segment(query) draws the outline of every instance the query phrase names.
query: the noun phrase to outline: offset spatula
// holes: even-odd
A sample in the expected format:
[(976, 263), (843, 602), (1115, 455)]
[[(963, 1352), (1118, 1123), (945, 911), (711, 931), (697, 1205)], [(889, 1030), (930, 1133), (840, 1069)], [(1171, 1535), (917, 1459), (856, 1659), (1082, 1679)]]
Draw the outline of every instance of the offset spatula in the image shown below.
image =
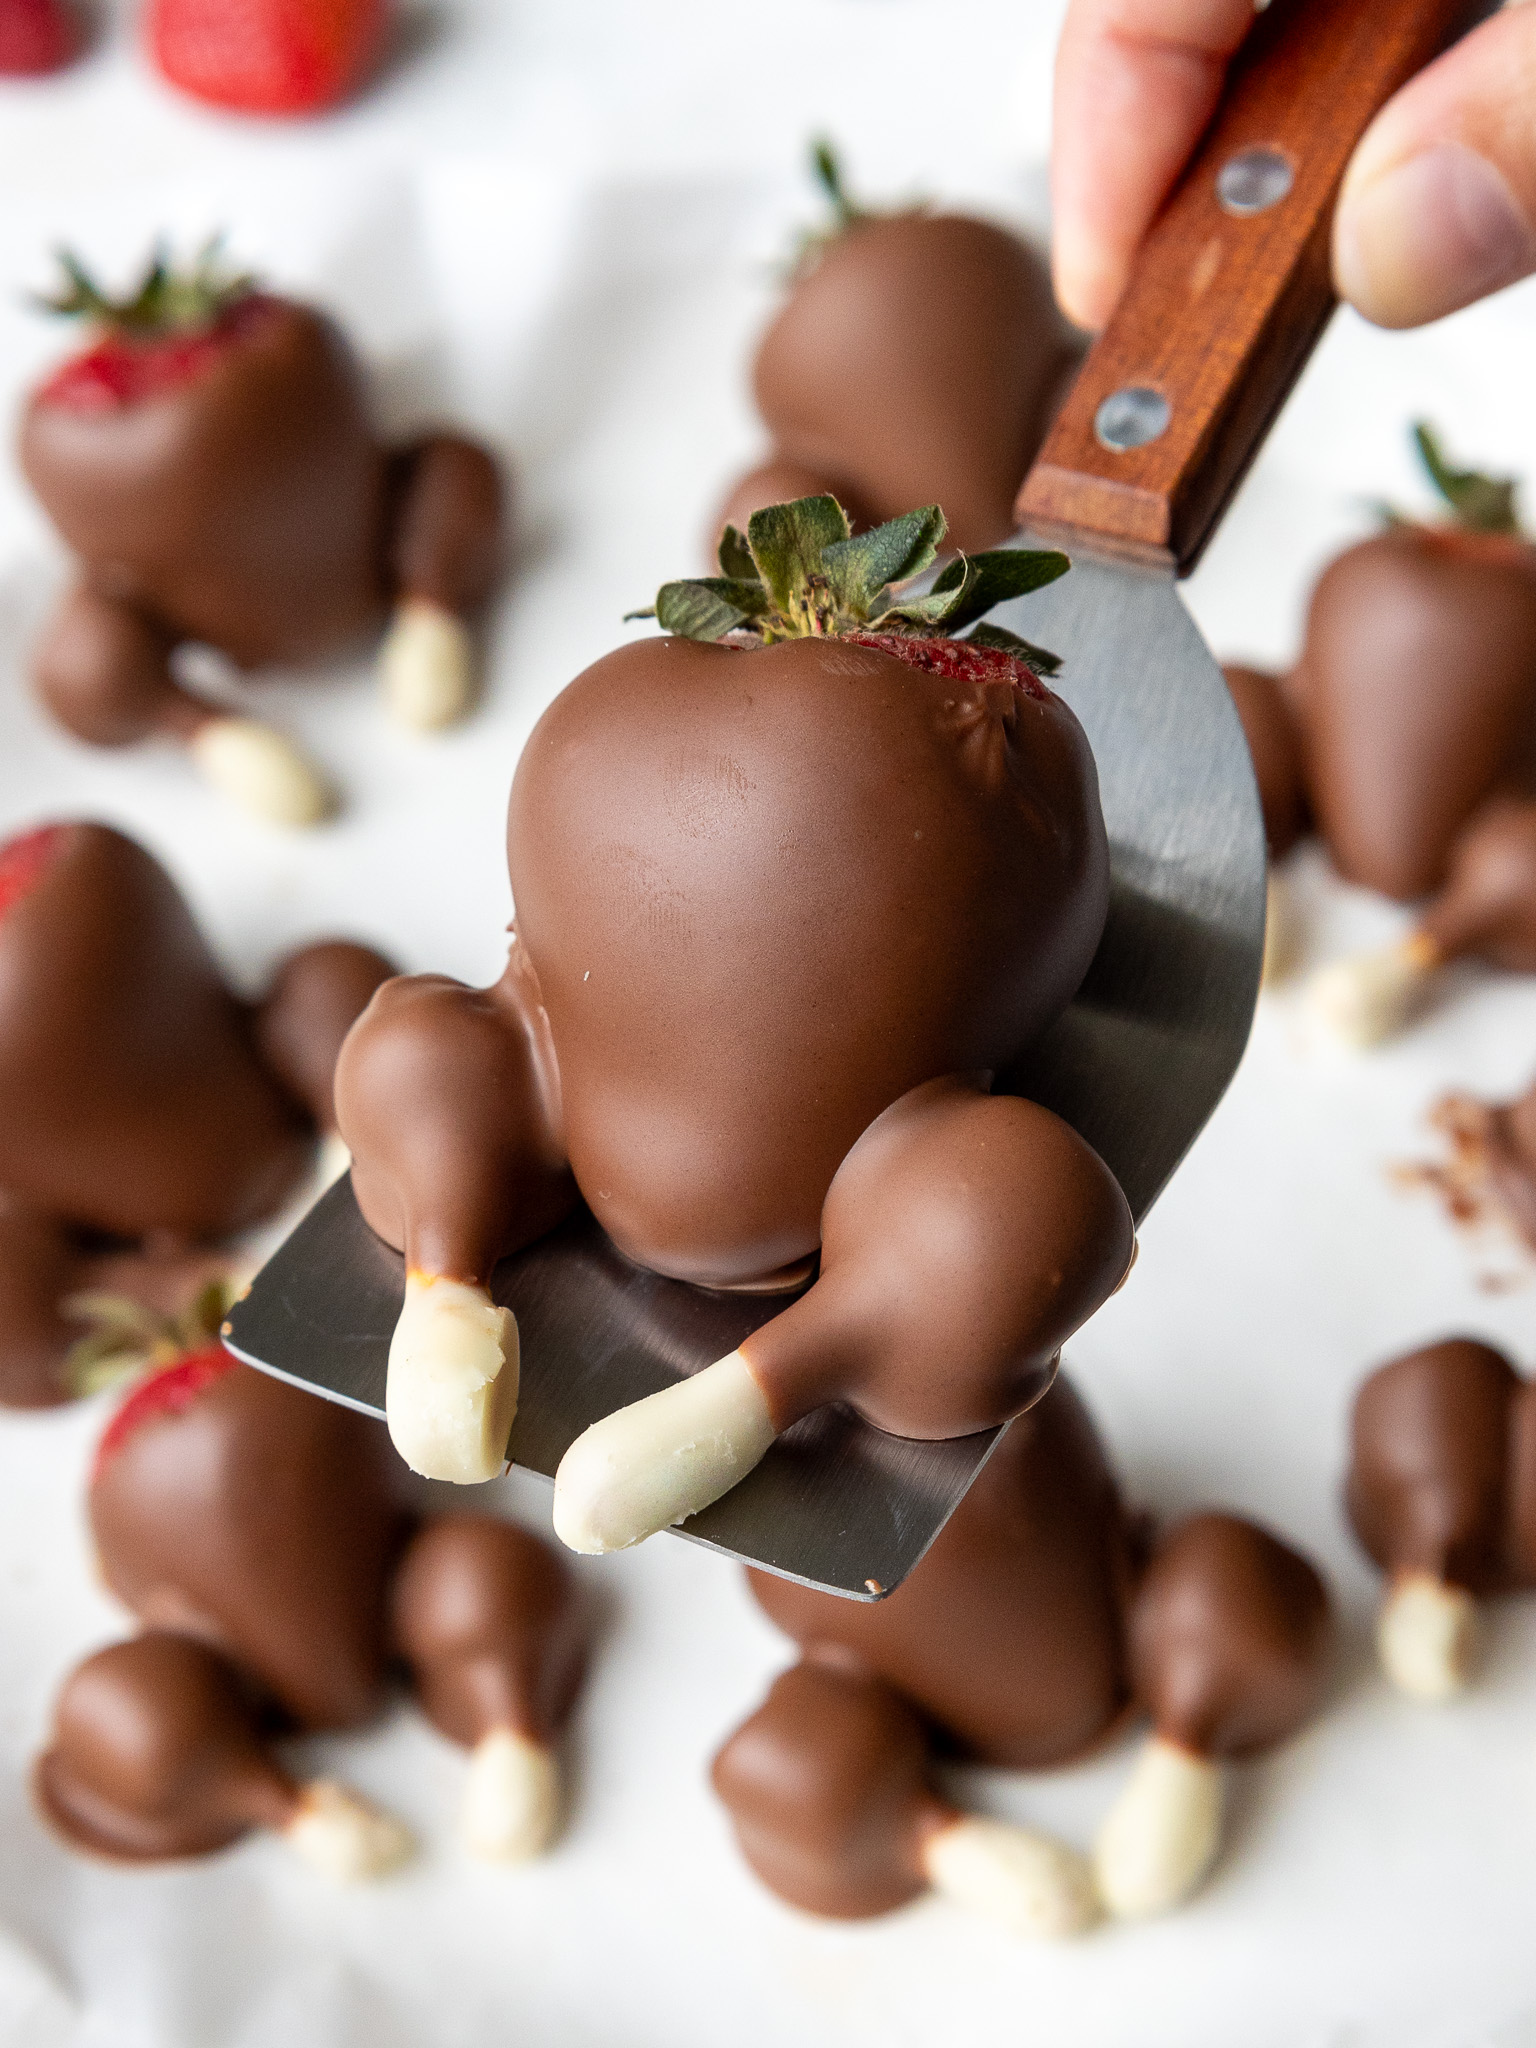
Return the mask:
[[(1390, 93), (1484, 9), (1460, 0), (1276, 0), (1255, 31), (1198, 155), (1146, 244), (1124, 302), (1093, 352), (1021, 493), (1017, 511), (1028, 536), (1066, 545), (1076, 566), (1063, 580), (995, 616), (1064, 657), (1058, 687), (1084, 724), (1098, 764), (1114, 871), (1105, 938), (1079, 997), (1005, 1084), (1057, 1110), (1098, 1149), (1143, 1217), (1224, 1092), (1244, 1048), (1256, 999), (1263, 942), (1266, 853), (1247, 747), (1220, 674), (1174, 589), (1202, 548), (1331, 312), (1327, 234), (1337, 185), (1356, 139)], [(514, 1462), (551, 1478), (567, 1446), (594, 1420), (726, 1355), (786, 1299), (713, 1295), (633, 1269), (584, 1213), (496, 1271), (492, 1293), (517, 1316), (523, 1385), (509, 1452)], [(775, 1572), (854, 1598), (879, 1599), (910, 1572), (985, 1462), (998, 1431), (938, 1444), (895, 1439), (832, 1407), (790, 1429), (746, 1480), (678, 1532)], [(324, 1197), (266, 1265), (225, 1326), (230, 1349), (247, 1362), (382, 1418), (388, 1351), (404, 1292), (403, 1262), (367, 1230), (345, 1179)]]

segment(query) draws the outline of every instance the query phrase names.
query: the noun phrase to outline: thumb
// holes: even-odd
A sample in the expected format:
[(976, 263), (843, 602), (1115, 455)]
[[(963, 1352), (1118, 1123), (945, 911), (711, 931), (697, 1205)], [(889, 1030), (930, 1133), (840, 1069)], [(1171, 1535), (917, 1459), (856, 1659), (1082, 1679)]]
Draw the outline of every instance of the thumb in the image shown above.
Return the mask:
[(1333, 266), (1338, 291), (1370, 321), (1400, 329), (1436, 319), (1536, 271), (1536, 3), (1508, 6), (1447, 52), (1394, 97), (1367, 130), (1346, 173), (1334, 225)]

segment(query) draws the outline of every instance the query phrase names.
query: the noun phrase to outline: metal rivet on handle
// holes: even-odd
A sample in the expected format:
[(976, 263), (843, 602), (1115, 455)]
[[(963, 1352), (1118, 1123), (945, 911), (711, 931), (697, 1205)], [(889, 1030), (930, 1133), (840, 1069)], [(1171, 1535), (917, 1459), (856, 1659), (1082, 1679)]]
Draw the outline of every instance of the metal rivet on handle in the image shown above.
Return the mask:
[(1294, 170), (1287, 158), (1274, 148), (1252, 147), (1229, 159), (1217, 174), (1216, 187), (1219, 203), (1226, 212), (1240, 218), (1246, 218), (1265, 211), (1287, 197), (1294, 183)]
[(1094, 418), (1095, 435), (1101, 445), (1114, 452), (1124, 452), (1153, 442), (1167, 429), (1171, 416), (1171, 408), (1162, 394), (1148, 387), (1128, 386), (1116, 391), (1100, 403)]

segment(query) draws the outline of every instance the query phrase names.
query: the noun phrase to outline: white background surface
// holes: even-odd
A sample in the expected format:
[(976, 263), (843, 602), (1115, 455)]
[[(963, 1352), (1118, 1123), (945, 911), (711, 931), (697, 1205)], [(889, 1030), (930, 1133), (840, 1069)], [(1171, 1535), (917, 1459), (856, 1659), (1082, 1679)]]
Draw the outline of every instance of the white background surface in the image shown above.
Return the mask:
[[(1445, 1085), (1514, 1090), (1536, 1065), (1536, 984), (1470, 979), (1457, 1000), (1374, 1060), (1331, 1064), (1304, 1050), (1289, 998), (1266, 998), (1237, 1084), (1147, 1227), (1135, 1279), (1073, 1346), (1071, 1362), (1136, 1492), (1163, 1511), (1222, 1501), (1255, 1512), (1310, 1548), (1335, 1576), (1345, 1638), (1331, 1711), (1315, 1729), (1235, 1784), (1231, 1843), (1206, 1894), (1174, 1919), (1053, 1950), (1023, 1948), (937, 1904), (852, 1929), (800, 1919), (761, 1891), (734, 1854), (703, 1767), (787, 1654), (720, 1561), (667, 1537), (587, 1570), (601, 1638), (573, 1742), (574, 1821), (548, 1863), (516, 1874), (481, 1870), (450, 1839), (460, 1760), (408, 1710), (368, 1737), (309, 1747), (420, 1830), (420, 1864), (379, 1890), (336, 1894), (263, 1841), (202, 1864), (142, 1875), (93, 1866), (55, 1847), (28, 1810), (24, 1775), (62, 1673), (126, 1622), (92, 1583), (79, 1498), (100, 1408), (0, 1419), (0, 2041), (14, 2048), (461, 2048), (711, 2048), (720, 2043), (1089, 2048), (1532, 2048), (1536, 2033), (1536, 1616), (1520, 1601), (1498, 1610), (1485, 1680), (1467, 1704), (1439, 1714), (1389, 1698), (1367, 1654), (1373, 1590), (1337, 1508), (1347, 1400), (1371, 1362), (1453, 1328), (1489, 1335), (1536, 1363), (1530, 1282), (1496, 1294), (1429, 1202), (1393, 1190), (1386, 1165), (1434, 1150), (1422, 1113)], [(61, 811), (108, 817), (139, 833), (173, 868), (235, 975), (251, 983), (288, 943), (337, 927), (387, 945), (406, 965), (490, 977), (508, 908), (499, 834), (518, 746), (548, 697), (620, 636), (619, 613), (694, 565), (715, 494), (757, 444), (743, 376), (751, 336), (773, 298), (773, 261), (813, 202), (799, 170), (806, 134), (828, 127), (872, 196), (924, 191), (1039, 222), (1056, 6), (1011, 0), (783, 0), (776, 15), (690, 0), (467, 0), (414, 23), (407, 52), (357, 108), (307, 127), (245, 124), (180, 104), (139, 64), (123, 20), (73, 73), (43, 86), (0, 86), (0, 406), (6, 411), (61, 343), (19, 300), (63, 237), (121, 277), (160, 228), (186, 243), (217, 226), (279, 286), (321, 296), (350, 323), (393, 421), (453, 415), (497, 441), (519, 472), (519, 559), (494, 623), (488, 702), (471, 726), (428, 745), (386, 731), (362, 671), (261, 684), (261, 701), (305, 736), (349, 792), (344, 821), (301, 841), (245, 824), (201, 794), (174, 753), (90, 754), (47, 728), (23, 692), (24, 652), (64, 568), (12, 469), (0, 469), (0, 831)], [(1280, 660), (1291, 652), (1311, 571), (1367, 519), (1362, 497), (1426, 504), (1405, 452), (1405, 421), (1429, 413), (1457, 453), (1536, 476), (1530, 287), (1413, 338), (1338, 320), (1189, 593), (1218, 653)], [(1125, 1751), (1050, 1778), (971, 1777), (964, 1796), (1088, 1840), (1126, 1765)], [(1394, 929), (1395, 917), (1302, 860), (1312, 957)], [(547, 1492), (514, 1477), (517, 1511), (546, 1526)]]

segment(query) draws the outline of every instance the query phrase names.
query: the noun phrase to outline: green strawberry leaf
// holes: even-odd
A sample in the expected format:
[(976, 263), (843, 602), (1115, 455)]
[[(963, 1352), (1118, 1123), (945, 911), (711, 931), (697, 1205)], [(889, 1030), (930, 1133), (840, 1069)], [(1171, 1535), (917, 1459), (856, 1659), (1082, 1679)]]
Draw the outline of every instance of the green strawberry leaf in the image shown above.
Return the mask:
[(1426, 422), (1416, 422), (1412, 430), (1417, 451), (1430, 479), (1459, 522), (1473, 531), (1495, 534), (1516, 535), (1521, 531), (1517, 505), (1517, 479), (1491, 477), (1477, 471), (1452, 469), (1445, 457), (1436, 435)]
[(723, 528), (717, 552), (718, 564), (723, 576), (736, 580), (753, 581), (758, 579), (757, 568), (744, 535), (733, 525), (727, 523)]
[(755, 565), (776, 610), (791, 619), (804, 615), (810, 592), (825, 582), (821, 566), (823, 550), (850, 537), (846, 514), (834, 496), (820, 495), (760, 509), (748, 521), (748, 543)]
[(966, 637), (966, 644), (993, 649), (1011, 654), (1023, 660), (1037, 675), (1047, 678), (1057, 675), (1062, 667), (1061, 657), (1005, 629), (981, 622)]
[(865, 618), (888, 585), (909, 580), (932, 565), (947, 528), (942, 510), (935, 504), (909, 512), (868, 532), (832, 544), (822, 550), (821, 563), (840, 607)]
[(691, 640), (716, 641), (761, 616), (768, 608), (766, 595), (759, 583), (722, 577), (681, 580), (662, 585), (653, 608), (626, 614), (626, 619), (655, 618), (665, 631)]

